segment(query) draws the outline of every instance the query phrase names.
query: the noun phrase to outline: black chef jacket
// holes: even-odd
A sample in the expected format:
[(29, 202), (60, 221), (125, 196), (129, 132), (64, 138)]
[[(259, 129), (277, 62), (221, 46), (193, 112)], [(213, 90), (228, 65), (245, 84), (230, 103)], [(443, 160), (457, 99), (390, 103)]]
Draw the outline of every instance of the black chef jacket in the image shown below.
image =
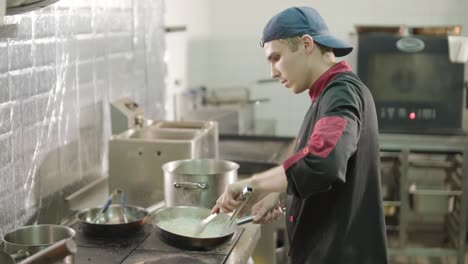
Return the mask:
[(334, 65), (315, 82), (309, 92), (312, 102), (306, 115), (299, 133), (294, 155), (285, 161), (283, 165), (287, 176), (288, 185), (287, 190), (288, 195), (286, 220), (290, 245), (289, 257), (292, 264), (312, 263), (317, 264), (387, 264), (385, 224), (381, 200), (380, 182), (378, 130), (376, 112), (374, 102), (369, 90), (351, 70), (347, 62), (341, 62)]

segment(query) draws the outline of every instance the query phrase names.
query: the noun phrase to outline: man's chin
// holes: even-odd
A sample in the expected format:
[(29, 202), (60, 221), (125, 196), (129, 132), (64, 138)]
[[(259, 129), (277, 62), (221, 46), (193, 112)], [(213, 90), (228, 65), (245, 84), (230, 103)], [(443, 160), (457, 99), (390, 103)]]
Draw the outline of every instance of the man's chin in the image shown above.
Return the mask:
[(293, 93), (295, 94), (299, 94), (303, 93), (306, 89), (300, 89), (295, 87), (291, 87), (293, 88), (290, 88)]

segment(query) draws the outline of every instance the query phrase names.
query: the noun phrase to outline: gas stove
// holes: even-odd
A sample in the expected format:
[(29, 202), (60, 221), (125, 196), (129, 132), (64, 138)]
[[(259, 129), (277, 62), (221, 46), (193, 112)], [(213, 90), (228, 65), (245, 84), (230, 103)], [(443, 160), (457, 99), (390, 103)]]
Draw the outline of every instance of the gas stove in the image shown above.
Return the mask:
[(105, 237), (93, 236), (84, 233), (78, 222), (71, 226), (76, 232), (74, 240), (79, 248), (75, 257), (75, 264), (157, 264), (161, 263), (170, 264), (175, 263), (182, 264), (186, 263), (203, 264), (221, 264), (225, 262), (245, 229), (241, 228), (238, 229), (231, 240), (210, 251), (189, 251), (169, 246), (159, 239), (152, 225), (148, 224), (143, 227), (140, 231), (128, 236), (122, 237)]

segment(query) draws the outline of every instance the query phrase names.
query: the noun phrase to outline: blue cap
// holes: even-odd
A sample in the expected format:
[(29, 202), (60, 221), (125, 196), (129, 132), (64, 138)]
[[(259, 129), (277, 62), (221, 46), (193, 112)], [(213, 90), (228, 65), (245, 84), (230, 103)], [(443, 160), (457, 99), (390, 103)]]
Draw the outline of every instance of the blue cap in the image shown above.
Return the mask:
[(352, 51), (353, 47), (338, 39), (330, 35), (328, 28), (320, 14), (313, 8), (309, 7), (291, 7), (272, 17), (265, 27), (263, 32), (263, 36), (260, 43), (262, 48), (266, 42), (274, 40), (300, 36), (306, 34), (311, 35), (314, 41), (324, 46), (332, 48), (334, 54), (338, 57), (345, 56)]

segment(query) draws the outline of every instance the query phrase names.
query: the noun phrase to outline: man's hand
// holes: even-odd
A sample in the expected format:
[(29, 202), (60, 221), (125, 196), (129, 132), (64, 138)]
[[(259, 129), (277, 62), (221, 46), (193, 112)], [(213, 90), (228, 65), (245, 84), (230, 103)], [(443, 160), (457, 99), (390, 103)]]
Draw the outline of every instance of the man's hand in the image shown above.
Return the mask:
[(276, 220), (282, 216), (283, 212), (282, 208), (280, 204), (280, 193), (271, 193), (257, 203), (252, 207), (252, 212), (255, 216), (253, 222), (253, 223), (262, 224), (271, 222)]
[(234, 211), (238, 207), (239, 207), (242, 202), (243, 201), (237, 200), (241, 194), (244, 187), (249, 186), (250, 180), (246, 178), (246, 180), (239, 181), (231, 184), (227, 186), (223, 194), (217, 200), (215, 205), (212, 210), (212, 213), (220, 213), (218, 212), (228, 213)]

